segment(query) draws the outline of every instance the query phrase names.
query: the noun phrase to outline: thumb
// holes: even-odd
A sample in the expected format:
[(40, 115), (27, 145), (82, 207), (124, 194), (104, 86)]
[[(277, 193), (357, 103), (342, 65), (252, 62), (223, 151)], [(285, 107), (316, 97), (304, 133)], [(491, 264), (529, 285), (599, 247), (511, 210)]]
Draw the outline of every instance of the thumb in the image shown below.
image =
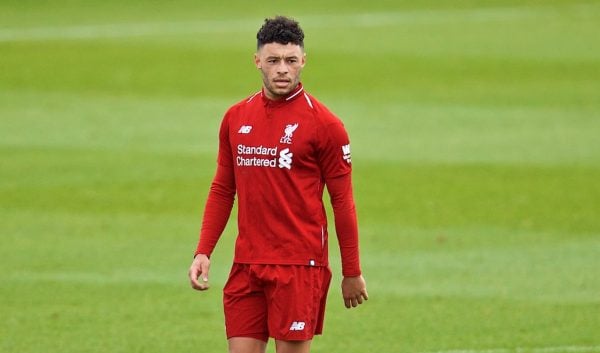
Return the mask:
[(204, 282), (208, 282), (209, 267), (210, 267), (209, 263), (203, 262), (200, 266), (201, 277)]

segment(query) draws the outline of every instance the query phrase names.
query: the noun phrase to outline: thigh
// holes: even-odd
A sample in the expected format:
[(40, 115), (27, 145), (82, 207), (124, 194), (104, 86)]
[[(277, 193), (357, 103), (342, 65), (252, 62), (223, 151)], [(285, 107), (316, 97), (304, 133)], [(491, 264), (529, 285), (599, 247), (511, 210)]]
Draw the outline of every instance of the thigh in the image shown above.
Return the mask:
[(267, 311), (267, 304), (265, 296), (261, 289), (255, 283), (256, 279), (251, 274), (249, 265), (239, 264), (233, 264), (229, 278), (223, 290), (223, 298), (226, 332), (227, 338), (242, 337), (257, 339), (266, 342), (268, 338)]

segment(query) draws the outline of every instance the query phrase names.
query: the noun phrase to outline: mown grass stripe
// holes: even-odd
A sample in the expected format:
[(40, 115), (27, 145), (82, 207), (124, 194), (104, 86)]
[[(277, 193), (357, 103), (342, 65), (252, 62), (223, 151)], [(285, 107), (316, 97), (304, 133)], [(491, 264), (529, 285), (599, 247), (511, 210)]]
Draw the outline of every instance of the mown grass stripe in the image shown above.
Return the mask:
[[(207, 33), (243, 33), (253, 29), (257, 24), (257, 19), (224, 19), (222, 20), (206, 20), (171, 22), (123, 23), (68, 26), (48, 26), (28, 28), (9, 28), (0, 30), (0, 42), (27, 41), (47, 40), (117, 38), (158, 35)], [(393, 12), (379, 12), (355, 14), (317, 15), (308, 15), (300, 17), (307, 28), (346, 27), (376, 27), (417, 23), (478, 22), (500, 21), (533, 18), (551, 18), (562, 14), (549, 7), (518, 6), (520, 7), (506, 7), (463, 9), (440, 9), (412, 10)], [(570, 10), (585, 14), (593, 5), (576, 4), (569, 6)]]
[(446, 350), (423, 352), (424, 353), (575, 353), (596, 352), (600, 352), (600, 346), (556, 346), (552, 347), (528, 347), (506, 348), (484, 349), (480, 350), (476, 349), (460, 349)]

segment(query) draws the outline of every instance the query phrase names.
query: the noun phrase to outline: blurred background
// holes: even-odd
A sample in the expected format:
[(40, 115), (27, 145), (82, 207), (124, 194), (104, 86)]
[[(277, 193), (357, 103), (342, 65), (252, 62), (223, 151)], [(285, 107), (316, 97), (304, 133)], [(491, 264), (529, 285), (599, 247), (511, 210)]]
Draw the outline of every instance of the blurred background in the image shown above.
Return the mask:
[(330, 243), (334, 275), (323, 336), (315, 339), (312, 352), (470, 352), (521, 353), (600, 352), (600, 137), (600, 1), (471, 0), (449, 1), (224, 1), (32, 1), (0, 0), (0, 352), (226, 352), (220, 294), (230, 267), (236, 228), (234, 215), (212, 259), (211, 290), (203, 294), (190, 290), (186, 274), (196, 245), (206, 194), (215, 169), (218, 127), (225, 109), (260, 89), (260, 78), (252, 63), (256, 33), (265, 18), (280, 14), (293, 16), (304, 27), (307, 65), (303, 73), (304, 87), (344, 120), (352, 141), (355, 195), (359, 217), (362, 263), (372, 299), (358, 310), (346, 311), (341, 300), (339, 257), (333, 229)]

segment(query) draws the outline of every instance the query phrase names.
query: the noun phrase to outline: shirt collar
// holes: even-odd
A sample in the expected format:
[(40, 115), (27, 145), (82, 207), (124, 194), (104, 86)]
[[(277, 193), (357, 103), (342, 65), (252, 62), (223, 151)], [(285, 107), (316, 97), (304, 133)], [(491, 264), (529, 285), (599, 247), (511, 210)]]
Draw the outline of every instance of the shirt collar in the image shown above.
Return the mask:
[(261, 94), (263, 101), (264, 105), (276, 105), (285, 104), (291, 101), (296, 99), (297, 97), (301, 96), (304, 91), (304, 88), (301, 82), (299, 82), (297, 87), (294, 90), (284, 97), (280, 99), (276, 100), (272, 100), (266, 97), (265, 90), (263, 86)]

